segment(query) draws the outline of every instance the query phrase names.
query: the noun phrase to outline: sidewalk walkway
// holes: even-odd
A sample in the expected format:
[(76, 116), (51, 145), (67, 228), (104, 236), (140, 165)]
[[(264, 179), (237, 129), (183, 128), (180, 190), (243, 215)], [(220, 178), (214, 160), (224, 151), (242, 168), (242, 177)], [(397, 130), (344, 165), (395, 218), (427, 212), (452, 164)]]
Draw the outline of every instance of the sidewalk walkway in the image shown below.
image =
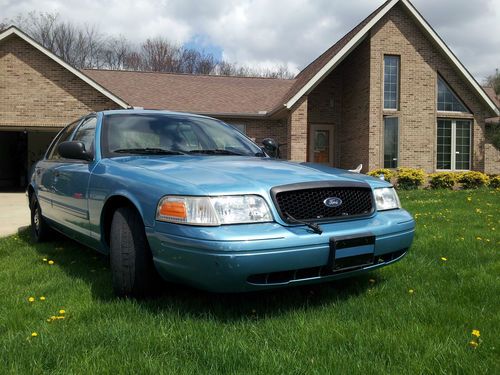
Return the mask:
[(0, 237), (2, 237), (17, 233), (19, 229), (30, 225), (30, 214), (25, 193), (0, 193)]

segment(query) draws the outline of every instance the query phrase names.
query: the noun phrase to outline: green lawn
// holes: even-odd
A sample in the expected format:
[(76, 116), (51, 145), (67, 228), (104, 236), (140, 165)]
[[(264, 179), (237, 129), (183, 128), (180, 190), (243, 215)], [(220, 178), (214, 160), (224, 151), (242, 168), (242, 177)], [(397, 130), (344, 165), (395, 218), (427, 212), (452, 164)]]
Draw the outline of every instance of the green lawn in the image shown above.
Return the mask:
[[(398, 263), (362, 277), (317, 286), (296, 288), (264, 293), (233, 295), (215, 295), (177, 286), (154, 301), (117, 300), (112, 296), (110, 272), (105, 258), (68, 240), (61, 239), (34, 247), (26, 233), (0, 240), (0, 373), (96, 373), (251, 374), (323, 374), (327, 373), (400, 374), (436, 373), (441, 374), (500, 374), (500, 192), (492, 190), (451, 192), (416, 191), (400, 193), (403, 204), (417, 219), (416, 240), (408, 256)], [(477, 349), (470, 349), (473, 329), (480, 330), (480, 343)], [(61, 309), (65, 310), (65, 318), (46, 322)], [(56, 262), (50, 266), (43, 258)], [(27, 301), (32, 295), (36, 302)]]

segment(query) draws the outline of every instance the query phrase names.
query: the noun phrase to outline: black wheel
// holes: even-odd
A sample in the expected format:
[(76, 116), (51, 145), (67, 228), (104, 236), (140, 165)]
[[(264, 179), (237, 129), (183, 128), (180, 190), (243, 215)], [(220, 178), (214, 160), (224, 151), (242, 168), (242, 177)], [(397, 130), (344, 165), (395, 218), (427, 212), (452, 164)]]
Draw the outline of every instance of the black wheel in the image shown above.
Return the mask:
[(154, 267), (151, 251), (148, 244), (142, 220), (136, 210), (130, 207), (121, 207), (116, 210), (112, 220), (110, 238), (110, 259), (113, 283), (113, 287), (116, 295), (124, 297), (142, 297), (149, 296), (154, 292), (158, 279), (156, 271)]
[(34, 195), (31, 199), (30, 209), (31, 213), (31, 236), (33, 241), (37, 243), (45, 241), (49, 239), (51, 234), (51, 228), (44, 219), (42, 215), (41, 210), (37, 199)]

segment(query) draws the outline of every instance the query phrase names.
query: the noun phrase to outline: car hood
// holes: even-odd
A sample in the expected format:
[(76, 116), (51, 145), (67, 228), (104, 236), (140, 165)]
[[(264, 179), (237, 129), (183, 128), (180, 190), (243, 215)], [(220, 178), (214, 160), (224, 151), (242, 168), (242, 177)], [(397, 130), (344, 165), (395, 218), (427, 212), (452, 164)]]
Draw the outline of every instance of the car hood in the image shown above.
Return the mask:
[(267, 158), (232, 156), (181, 156), (134, 156), (113, 158), (114, 162), (132, 167), (145, 169), (158, 175), (159, 179), (167, 182), (172, 179), (189, 184), (207, 194), (243, 194), (256, 193), (260, 191), (268, 191), (275, 186), (316, 181), (339, 181), (356, 182), (363, 181), (374, 187), (390, 186), (388, 183), (362, 174), (352, 173), (345, 170), (337, 169), (311, 163), (297, 163)]

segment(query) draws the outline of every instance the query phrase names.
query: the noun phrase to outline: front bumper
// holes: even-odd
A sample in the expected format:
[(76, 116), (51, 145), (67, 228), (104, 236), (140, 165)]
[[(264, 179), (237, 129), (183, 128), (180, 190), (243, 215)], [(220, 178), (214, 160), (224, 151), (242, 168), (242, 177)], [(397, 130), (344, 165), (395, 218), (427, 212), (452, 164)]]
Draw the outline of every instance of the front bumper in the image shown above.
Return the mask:
[[(164, 279), (186, 283), (199, 288), (216, 292), (237, 292), (259, 290), (292, 285), (315, 283), (342, 278), (375, 269), (399, 260), (411, 245), (414, 236), (415, 222), (405, 210), (395, 210), (378, 213), (370, 218), (359, 220), (337, 222), (320, 225), (324, 231), (321, 235), (312, 233), (306, 226), (284, 226), (274, 223), (212, 227), (193, 227), (157, 222), (154, 228), (147, 227), (146, 231), (156, 267)], [(329, 241), (332, 237), (361, 235), (368, 232), (375, 236), (374, 252), (375, 264), (344, 272), (332, 272), (328, 265), (331, 254)]]

